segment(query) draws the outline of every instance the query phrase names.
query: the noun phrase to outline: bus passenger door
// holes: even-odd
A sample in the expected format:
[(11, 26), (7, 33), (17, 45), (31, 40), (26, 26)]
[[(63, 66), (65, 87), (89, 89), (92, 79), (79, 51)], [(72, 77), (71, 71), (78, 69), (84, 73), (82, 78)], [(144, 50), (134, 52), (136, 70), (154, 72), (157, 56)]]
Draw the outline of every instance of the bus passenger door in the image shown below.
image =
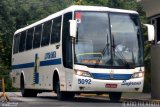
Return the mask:
[(63, 60), (63, 64), (65, 71), (65, 78), (66, 86), (66, 90), (70, 90), (69, 86), (70, 88), (72, 84), (73, 68), (73, 62), (72, 55), (73, 57), (72, 52), (73, 54), (72, 50), (73, 52), (72, 45), (72, 38), (70, 36), (70, 31), (69, 33), (70, 29), (69, 30), (70, 26), (69, 20), (73, 19), (72, 18), (72, 12), (69, 12), (63, 15), (63, 21), (62, 36), (62, 52)]

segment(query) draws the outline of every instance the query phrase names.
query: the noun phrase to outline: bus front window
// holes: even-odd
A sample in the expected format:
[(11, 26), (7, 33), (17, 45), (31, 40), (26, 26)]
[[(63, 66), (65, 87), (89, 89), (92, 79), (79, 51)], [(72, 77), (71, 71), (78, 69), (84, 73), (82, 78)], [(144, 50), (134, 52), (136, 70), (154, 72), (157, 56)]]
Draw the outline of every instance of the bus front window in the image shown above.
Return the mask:
[(142, 66), (143, 64), (143, 49), (141, 33), (140, 28), (140, 24), (138, 19), (138, 15), (132, 14), (127, 14), (115, 13), (111, 13), (109, 14), (110, 20), (110, 24), (111, 32), (113, 43), (113, 48), (114, 46), (113, 53), (113, 66), (124, 66), (127, 64), (125, 63), (135, 66)]
[(94, 67), (113, 67), (111, 66), (118, 67), (130, 67), (143, 66), (143, 46), (140, 28), (140, 24), (138, 19), (138, 15), (134, 14), (118, 13), (96, 12), (75, 12), (75, 19), (77, 20), (78, 26), (78, 31), (77, 36), (75, 42), (75, 56), (75, 61), (73, 61), (77, 64), (87, 65), (91, 65)]
[(109, 32), (108, 15), (107, 13), (99, 12), (76, 12), (75, 15), (75, 17), (78, 23), (78, 34), (75, 42), (75, 63), (79, 64), (88, 65), (92, 65), (94, 66), (95, 64), (101, 66), (109, 66), (111, 65), (110, 60), (111, 60), (110, 45), (110, 39)]

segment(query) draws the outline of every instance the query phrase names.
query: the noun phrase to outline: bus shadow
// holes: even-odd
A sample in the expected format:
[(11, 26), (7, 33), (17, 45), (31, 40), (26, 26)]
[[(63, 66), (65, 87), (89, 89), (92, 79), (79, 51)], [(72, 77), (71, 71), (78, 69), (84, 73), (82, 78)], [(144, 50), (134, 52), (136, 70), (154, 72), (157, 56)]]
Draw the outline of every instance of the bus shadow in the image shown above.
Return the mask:
[[(95, 98), (89, 97), (76, 97), (73, 99), (67, 99), (60, 102), (79, 102), (84, 103), (82, 102), (87, 103), (122, 103), (122, 101), (118, 102), (111, 102), (109, 99), (105, 98), (101, 98), (93, 97)], [(55, 100), (59, 101), (56, 96), (38, 96), (38, 98), (44, 99), (48, 100), (47, 99), (51, 100)]]

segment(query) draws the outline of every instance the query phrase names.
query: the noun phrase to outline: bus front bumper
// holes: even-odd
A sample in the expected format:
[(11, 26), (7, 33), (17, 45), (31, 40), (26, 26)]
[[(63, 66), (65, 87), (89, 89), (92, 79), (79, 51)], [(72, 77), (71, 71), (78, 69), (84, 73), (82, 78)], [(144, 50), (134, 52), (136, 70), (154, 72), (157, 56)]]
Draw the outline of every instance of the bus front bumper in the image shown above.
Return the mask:
[(127, 80), (104, 80), (89, 78), (90, 77), (75, 76), (74, 78), (70, 89), (72, 90), (70, 91), (83, 92), (142, 92), (143, 90), (144, 81), (144, 77), (139, 78), (135, 78)]

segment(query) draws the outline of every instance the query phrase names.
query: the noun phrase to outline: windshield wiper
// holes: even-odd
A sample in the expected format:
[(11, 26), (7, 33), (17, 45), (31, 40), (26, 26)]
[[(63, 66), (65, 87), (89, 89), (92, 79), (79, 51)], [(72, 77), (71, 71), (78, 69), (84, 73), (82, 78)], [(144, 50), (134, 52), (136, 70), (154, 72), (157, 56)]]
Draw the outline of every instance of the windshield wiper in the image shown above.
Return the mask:
[(104, 48), (103, 49), (101, 53), (103, 54), (99, 57), (94, 66), (95, 68), (98, 64), (99, 66), (99, 64), (102, 59), (102, 58), (106, 52), (107, 48), (108, 49), (108, 53), (109, 53), (109, 49), (108, 46), (109, 48), (108, 37), (108, 32), (107, 35), (107, 43), (106, 43)]
[[(115, 54), (115, 50), (117, 50), (117, 52), (121, 58), (119, 58), (124, 64), (130, 68), (134, 68), (134, 66), (130, 65), (127, 61), (124, 56), (119, 50), (118, 48), (115, 48), (114, 37), (115, 36), (112, 36), (112, 40), (113, 44), (112, 47), (114, 51), (114, 55)], [(113, 58), (113, 56), (111, 57)], [(113, 59), (111, 60), (113, 61)], [(113, 54), (113, 53), (112, 52), (112, 54)], [(133, 54), (132, 53), (132, 55), (133, 55)], [(132, 58), (133, 58), (133, 57), (132, 56)]]
[[(123, 54), (120, 52), (118, 48), (113, 49), (117, 51), (115, 52), (119, 54), (117, 55), (121, 57), (122, 58), (119, 58), (124, 64), (130, 68), (134, 68), (134, 66), (130, 64), (129, 63), (125, 58)], [(134, 59), (133, 56), (133, 51), (132, 54), (132, 59)], [(133, 60), (133, 62), (134, 62), (134, 61)]]

